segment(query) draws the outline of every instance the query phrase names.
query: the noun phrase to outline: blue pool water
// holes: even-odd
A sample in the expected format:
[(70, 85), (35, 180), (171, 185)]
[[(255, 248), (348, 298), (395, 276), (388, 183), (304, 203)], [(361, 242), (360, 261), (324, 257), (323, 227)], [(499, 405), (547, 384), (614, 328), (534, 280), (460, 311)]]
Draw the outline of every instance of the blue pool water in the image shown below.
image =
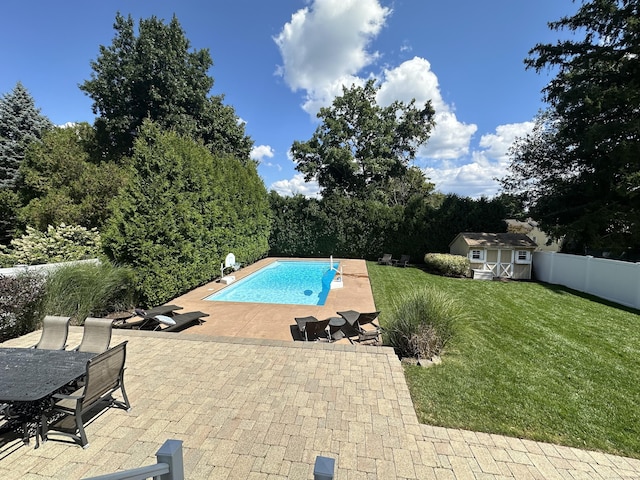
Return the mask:
[[(205, 298), (205, 300), (216, 301), (261, 303), (307, 305), (324, 305), (330, 289), (330, 285), (335, 275), (335, 270), (330, 270), (330, 261), (276, 261), (271, 264)], [(338, 263), (334, 262), (334, 268), (338, 268)]]

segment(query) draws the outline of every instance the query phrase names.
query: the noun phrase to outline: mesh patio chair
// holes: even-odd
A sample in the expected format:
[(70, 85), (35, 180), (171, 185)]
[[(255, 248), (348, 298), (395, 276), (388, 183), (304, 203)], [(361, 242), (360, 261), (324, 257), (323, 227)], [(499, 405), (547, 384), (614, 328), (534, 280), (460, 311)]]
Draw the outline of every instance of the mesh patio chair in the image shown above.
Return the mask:
[(369, 324), (376, 328), (378, 331), (382, 330), (380, 326), (375, 321), (378, 317), (381, 311), (374, 311), (376, 312), (364, 313), (360, 313), (359, 318), (358, 316), (357, 323), (360, 328), (364, 330), (363, 325)]
[[(51, 430), (71, 438), (84, 448), (88, 448), (88, 442), (84, 427), (83, 415), (104, 401), (107, 407), (115, 406), (130, 411), (131, 407), (124, 386), (123, 380), (125, 365), (127, 340), (120, 344), (94, 357), (87, 362), (84, 385), (70, 395), (56, 394), (52, 397), (56, 401), (50, 412), (45, 412), (42, 417), (42, 438), (46, 441)], [(117, 390), (121, 391), (123, 401), (117, 401), (112, 396)], [(50, 418), (54, 418), (54, 422), (50, 426), (48, 423)]]
[(70, 317), (54, 316), (48, 315), (44, 317), (43, 324), (43, 328), (40, 340), (33, 348), (51, 350), (65, 350), (69, 329)]
[(84, 324), (83, 338), (80, 344), (75, 350), (82, 352), (86, 352), (101, 353), (108, 350), (112, 334), (112, 319), (88, 317), (85, 321)]
[(406, 267), (409, 263), (410, 259), (410, 255), (401, 255), (401, 258), (398, 260), (394, 260), (393, 266), (403, 267)]

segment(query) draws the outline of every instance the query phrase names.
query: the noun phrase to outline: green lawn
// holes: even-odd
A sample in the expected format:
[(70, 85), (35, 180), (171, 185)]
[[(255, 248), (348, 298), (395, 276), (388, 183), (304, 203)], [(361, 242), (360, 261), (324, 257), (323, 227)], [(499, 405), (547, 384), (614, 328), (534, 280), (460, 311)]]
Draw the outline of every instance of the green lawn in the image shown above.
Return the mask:
[(377, 309), (382, 310), (381, 323), (385, 322), (384, 314), (403, 291), (429, 285), (444, 289), (461, 302), (472, 316), (472, 320), (458, 327), (456, 336), (445, 352), (441, 366), (429, 368), (406, 366), (405, 373), (418, 417), (422, 423), (494, 433), (602, 451), (640, 458), (640, 317), (636, 312), (561, 287), (530, 282), (492, 282), (445, 278), (428, 274), (416, 268), (394, 268), (369, 262), (368, 267)]

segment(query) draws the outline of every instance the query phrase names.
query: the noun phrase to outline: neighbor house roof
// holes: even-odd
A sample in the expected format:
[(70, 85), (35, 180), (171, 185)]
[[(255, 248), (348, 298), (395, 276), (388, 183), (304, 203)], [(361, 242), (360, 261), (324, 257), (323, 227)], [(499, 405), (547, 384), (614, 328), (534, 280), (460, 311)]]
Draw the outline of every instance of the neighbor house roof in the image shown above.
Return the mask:
[(537, 244), (530, 238), (527, 235), (519, 233), (488, 233), (462, 232), (456, 236), (450, 245), (454, 243), (459, 237), (463, 238), (467, 245), (475, 247), (499, 247), (522, 248), (536, 248)]

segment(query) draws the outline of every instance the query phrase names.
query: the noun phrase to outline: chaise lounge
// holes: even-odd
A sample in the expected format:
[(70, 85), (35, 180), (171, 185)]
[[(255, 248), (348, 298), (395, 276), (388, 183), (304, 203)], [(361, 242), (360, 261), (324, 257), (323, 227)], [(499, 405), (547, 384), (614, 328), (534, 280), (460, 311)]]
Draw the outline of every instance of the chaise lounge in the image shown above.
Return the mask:
[(379, 258), (378, 259), (377, 263), (383, 265), (392, 265), (393, 261), (392, 256), (392, 254), (383, 254), (383, 256)]

